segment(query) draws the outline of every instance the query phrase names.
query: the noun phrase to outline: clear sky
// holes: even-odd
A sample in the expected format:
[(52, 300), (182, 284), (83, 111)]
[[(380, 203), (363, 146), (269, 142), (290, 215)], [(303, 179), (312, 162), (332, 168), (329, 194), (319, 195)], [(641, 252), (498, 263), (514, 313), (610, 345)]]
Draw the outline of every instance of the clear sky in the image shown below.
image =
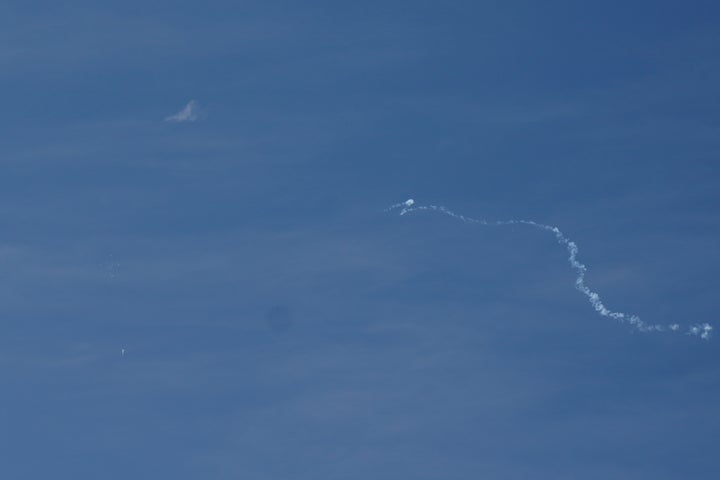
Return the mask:
[(521, 218), (557, 226), (580, 247), (580, 260), (588, 266), (587, 281), (609, 307), (660, 324), (716, 323), (720, 234), (720, 8), (716, 1), (636, 0), (593, 2), (541, 1), (128, 1), (10, 2), (0, 4), (0, 225), (0, 479), (65, 479), (282, 480), (354, 479), (621, 480), (716, 479), (720, 405), (718, 342), (678, 333), (641, 333), (597, 313), (576, 289), (566, 250), (550, 234), (522, 225), (488, 228), (427, 211), (401, 216), (383, 209), (409, 198), (489, 221)]

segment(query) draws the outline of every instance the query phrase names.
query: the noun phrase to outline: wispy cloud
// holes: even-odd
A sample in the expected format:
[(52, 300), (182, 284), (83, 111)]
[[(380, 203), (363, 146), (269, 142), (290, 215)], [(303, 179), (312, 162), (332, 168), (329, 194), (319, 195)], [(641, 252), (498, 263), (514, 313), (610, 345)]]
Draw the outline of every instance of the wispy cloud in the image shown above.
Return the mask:
[(200, 117), (199, 106), (195, 100), (191, 100), (186, 104), (184, 108), (177, 113), (173, 115), (169, 116), (164, 119), (167, 122), (193, 122), (197, 121)]

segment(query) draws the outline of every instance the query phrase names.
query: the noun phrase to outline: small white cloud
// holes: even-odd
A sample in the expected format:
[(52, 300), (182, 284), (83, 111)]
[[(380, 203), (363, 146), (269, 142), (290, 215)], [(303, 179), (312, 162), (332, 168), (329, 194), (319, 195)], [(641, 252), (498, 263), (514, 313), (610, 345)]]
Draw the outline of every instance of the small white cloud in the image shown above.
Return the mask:
[(187, 103), (185, 107), (177, 113), (173, 115), (169, 116), (164, 119), (167, 122), (174, 122), (178, 123), (183, 122), (193, 122), (197, 121), (200, 117), (199, 106), (195, 100), (192, 100)]

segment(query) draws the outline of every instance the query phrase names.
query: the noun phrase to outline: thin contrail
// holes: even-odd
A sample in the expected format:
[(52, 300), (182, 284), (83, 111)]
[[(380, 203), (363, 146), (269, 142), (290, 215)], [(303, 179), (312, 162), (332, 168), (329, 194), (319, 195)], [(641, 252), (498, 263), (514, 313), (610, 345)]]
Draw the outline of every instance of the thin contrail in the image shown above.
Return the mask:
[[(591, 290), (585, 283), (586, 266), (577, 260), (579, 251), (578, 246), (561, 232), (557, 227), (543, 224), (529, 220), (518, 220), (488, 221), (471, 218), (454, 212), (442, 206), (429, 205), (425, 206), (415, 206), (413, 198), (408, 200), (391, 206), (386, 211), (400, 208), (400, 215), (418, 211), (432, 211), (441, 213), (466, 223), (488, 226), (521, 225), (526, 225), (552, 233), (560, 244), (566, 247), (569, 254), (568, 259), (572, 269), (577, 273), (575, 284), (576, 289), (586, 296), (593, 307), (601, 316), (613, 318), (619, 321), (629, 323), (632, 327), (641, 332), (660, 332), (669, 331), (676, 332), (680, 330), (680, 324), (663, 325), (659, 324), (650, 324), (643, 321), (636, 315), (613, 311), (607, 308), (601, 300), (599, 294)], [(699, 336), (705, 340), (709, 339), (713, 328), (709, 323), (690, 325), (686, 332), (687, 335)]]

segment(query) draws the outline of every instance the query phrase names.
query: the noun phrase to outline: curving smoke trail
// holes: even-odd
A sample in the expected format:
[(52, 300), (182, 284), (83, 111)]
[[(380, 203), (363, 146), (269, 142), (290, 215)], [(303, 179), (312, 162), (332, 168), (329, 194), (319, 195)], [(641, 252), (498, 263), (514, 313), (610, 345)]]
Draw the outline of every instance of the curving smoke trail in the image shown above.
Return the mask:
[(414, 205), (415, 201), (413, 199), (409, 199), (405, 201), (400, 203), (395, 204), (385, 209), (384, 212), (388, 212), (394, 209), (401, 207), (403, 207), (403, 211), (401, 213), (402, 216), (405, 213), (406, 207), (411, 207)]
[[(605, 306), (597, 293), (591, 290), (585, 283), (585, 275), (588, 268), (577, 259), (579, 251), (578, 246), (568, 238), (556, 227), (529, 220), (509, 220), (489, 222), (468, 217), (456, 213), (442, 206), (429, 205), (425, 206), (414, 206), (415, 202), (412, 198), (407, 201), (393, 205), (385, 210), (387, 212), (401, 207), (400, 215), (418, 211), (435, 211), (468, 223), (486, 226), (525, 225), (552, 233), (560, 244), (565, 246), (569, 254), (568, 259), (572, 269), (577, 273), (575, 288), (585, 295), (595, 310), (602, 316), (629, 323), (632, 327), (641, 332), (658, 332), (671, 331), (676, 332), (680, 330), (680, 324), (661, 325), (657, 324), (649, 324), (643, 321), (636, 315), (612, 311)], [(713, 328), (709, 323), (703, 323), (690, 326), (687, 330), (686, 335), (700, 336), (704, 340), (709, 339)]]

